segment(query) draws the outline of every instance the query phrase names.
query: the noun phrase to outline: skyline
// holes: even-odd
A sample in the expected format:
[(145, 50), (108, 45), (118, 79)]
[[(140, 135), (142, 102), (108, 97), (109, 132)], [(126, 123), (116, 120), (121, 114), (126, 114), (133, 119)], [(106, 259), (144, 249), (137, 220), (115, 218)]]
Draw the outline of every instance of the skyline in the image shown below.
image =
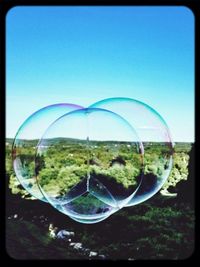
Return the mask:
[(129, 97), (145, 102), (159, 112), (167, 123), (172, 134), (173, 142), (194, 142), (194, 15), (187, 7), (14, 7), (8, 13), (6, 19), (6, 137), (13, 138), (24, 120), (37, 110), (45, 106), (56, 103), (71, 103), (86, 107), (99, 100), (111, 97)]

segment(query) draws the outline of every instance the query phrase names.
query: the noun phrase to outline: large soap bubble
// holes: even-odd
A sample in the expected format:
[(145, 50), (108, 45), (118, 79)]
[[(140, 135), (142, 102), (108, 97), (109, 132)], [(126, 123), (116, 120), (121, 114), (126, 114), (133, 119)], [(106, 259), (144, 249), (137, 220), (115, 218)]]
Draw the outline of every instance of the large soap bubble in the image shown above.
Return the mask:
[(141, 183), (143, 167), (143, 146), (134, 128), (123, 118), (117, 114), (108, 110), (96, 108), (87, 108), (70, 112), (62, 116), (50, 125), (39, 142), (37, 148), (36, 159), (36, 166), (35, 170), (38, 184), (43, 194), (50, 204), (59, 210), (77, 221), (85, 223), (92, 223), (100, 221), (106, 218), (113, 213), (127, 204), (137, 191)]
[(135, 205), (147, 200), (159, 191), (169, 175), (172, 167), (172, 161), (173, 145), (167, 124), (158, 112), (143, 102), (128, 98), (110, 98), (98, 102), (87, 108), (71, 104), (57, 104), (45, 107), (32, 114), (22, 125), (17, 132), (13, 145), (13, 164), (16, 175), (23, 187), (32, 195), (40, 200), (48, 202), (59, 211), (76, 221), (89, 224), (100, 222), (123, 207)]
[(134, 128), (143, 144), (144, 148), (144, 174), (142, 182), (139, 189), (126, 206), (130, 206), (138, 204), (148, 199), (160, 190), (163, 185), (168, 177), (172, 167), (172, 161), (173, 145), (168, 127), (166, 123), (159, 113), (152, 108), (146, 104), (140, 101), (134, 99), (126, 98), (110, 98), (108, 99), (102, 100), (91, 105), (90, 108), (100, 108), (107, 109), (114, 112), (118, 114), (128, 121)]
[(30, 194), (36, 198), (41, 200), (46, 201), (46, 200), (39, 189), (35, 177), (35, 157), (36, 147), (38, 142), (42, 136), (44, 132), (49, 126), (49, 125), (59, 117), (71, 111), (83, 108), (83, 107), (77, 105), (71, 104), (64, 103), (60, 104), (56, 104), (45, 107), (37, 111), (27, 118), (21, 126), (18, 131), (15, 137), (12, 150), (13, 160), (13, 165), (15, 173), (18, 179), (21, 184)]

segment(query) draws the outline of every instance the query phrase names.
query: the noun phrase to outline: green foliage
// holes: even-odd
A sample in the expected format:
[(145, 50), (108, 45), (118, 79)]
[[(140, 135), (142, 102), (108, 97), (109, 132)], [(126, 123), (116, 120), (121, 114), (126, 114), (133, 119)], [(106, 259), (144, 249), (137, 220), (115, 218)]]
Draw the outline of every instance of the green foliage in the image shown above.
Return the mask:
[[(72, 248), (66, 249), (65, 245), (62, 241), (58, 240), (54, 240), (49, 237), (48, 232), (41, 228), (28, 221), (15, 221), (14, 224), (11, 220), (7, 222), (6, 233), (7, 238), (6, 241), (6, 246), (8, 255), (15, 259), (21, 260), (40, 259), (77, 259), (77, 252), (74, 252)], [(81, 254), (79, 257), (81, 258)]]
[(129, 188), (131, 186), (136, 186), (137, 184), (137, 182), (135, 178), (139, 175), (140, 171), (136, 168), (130, 165), (124, 166), (123, 167), (119, 165), (114, 165), (108, 169), (103, 169), (97, 166), (92, 166), (91, 169), (91, 175), (94, 175), (98, 177), (98, 175), (104, 175), (109, 180), (113, 180), (120, 184), (122, 184), (125, 188)]
[[(44, 215), (48, 217), (49, 221), (55, 225), (60, 225), (61, 229), (66, 229), (75, 232), (75, 241), (80, 242), (86, 247), (105, 255), (109, 259), (176, 259), (183, 259), (189, 257), (194, 249), (194, 225), (195, 217), (193, 207), (188, 203), (183, 202), (179, 203), (177, 199), (168, 199), (158, 195), (148, 201), (136, 206), (122, 209), (104, 221), (93, 225), (87, 225), (76, 223), (66, 216), (53, 209), (48, 204), (15, 197), (20, 194), (23, 198), (30, 198), (29, 194), (22, 188), (13, 171), (11, 156), (11, 145), (6, 145), (6, 174), (12, 194), (13, 202), (9, 199), (7, 205), (12, 214), (18, 213), (19, 220), (11, 219), (7, 221), (6, 234), (6, 244), (8, 253), (12, 258), (21, 259), (88, 259), (88, 257), (74, 250), (65, 243), (55, 239), (51, 239), (46, 228), (32, 221), (33, 215), (37, 217)], [(44, 163), (39, 170), (39, 176), (43, 185), (48, 187), (52, 194), (65, 193), (81, 179), (87, 176), (87, 166), (84, 143), (77, 144), (74, 140), (73, 146), (66, 148), (61, 146), (59, 150), (52, 147), (49, 151), (49, 155), (43, 158)], [(90, 166), (90, 171), (96, 175), (104, 175), (112, 181), (113, 179), (126, 188), (133, 185), (135, 181), (133, 177), (138, 176), (139, 164), (131, 165), (131, 151), (125, 144), (121, 144), (120, 153), (115, 153), (115, 143), (109, 144), (107, 152), (105, 148), (105, 141), (100, 146), (91, 150), (93, 154), (93, 162)], [(169, 178), (163, 188), (166, 189), (170, 186), (176, 186), (179, 181), (187, 179), (188, 174), (189, 146), (182, 143), (180, 149), (176, 143), (173, 167)], [(160, 175), (164, 170), (162, 169), (165, 151), (161, 151), (161, 147), (146, 144), (145, 161), (146, 165), (145, 174), (152, 174)], [(83, 196), (71, 202), (77, 212), (89, 212), (105, 209), (93, 195), (87, 198)], [(118, 164), (108, 165), (119, 156), (125, 164)], [(29, 154), (31, 147), (23, 147), (23, 155)], [(136, 162), (139, 162), (139, 157), (135, 157)], [(61, 140), (64, 147), (65, 141)], [(29, 168), (35, 167), (28, 164)]]
[(189, 155), (184, 152), (180, 152), (178, 153), (174, 153), (173, 158), (173, 167), (172, 169), (169, 177), (165, 183), (162, 188), (163, 190), (167, 190), (170, 186), (175, 187), (179, 181), (180, 182), (182, 180), (187, 180), (188, 175), (188, 171)]
[[(87, 154), (86, 152), (87, 144), (81, 140), (78, 144), (77, 141), (72, 139), (68, 140), (58, 138), (57, 142), (53, 141), (54, 146), (50, 146), (45, 155), (37, 157), (38, 171), (38, 179), (43, 187), (54, 196), (59, 193), (64, 194), (69, 191), (71, 187), (87, 176)], [(141, 160), (139, 154), (135, 153), (134, 155), (130, 144), (119, 143), (116, 148), (116, 142), (100, 142), (92, 141), (89, 154), (94, 164), (90, 166), (90, 171), (96, 175), (100, 174), (106, 176), (108, 180), (113, 180), (127, 189), (131, 186), (138, 186), (136, 177), (140, 174)], [(171, 186), (175, 186), (179, 181), (187, 179), (188, 173), (188, 165), (189, 157), (187, 153), (191, 148), (190, 144), (181, 143), (175, 145), (175, 152), (173, 158), (173, 167), (169, 177), (162, 189), (166, 190)], [(167, 156), (167, 151), (163, 149), (163, 145), (145, 143), (144, 167), (144, 174), (153, 174), (160, 178), (167, 167), (168, 163)], [(34, 187), (35, 175), (34, 151), (33, 147), (37, 142), (37, 140), (23, 141), (23, 145), (18, 152), (23, 154), (22, 159), (24, 175)], [(11, 148), (12, 140), (8, 139), (6, 147), (6, 171), (9, 178), (10, 176), (10, 187), (15, 194), (19, 193), (25, 197), (30, 197), (28, 193), (21, 187), (15, 176), (12, 165)], [(111, 166), (112, 161), (121, 158), (119, 159), (126, 164), (115, 164)]]
[(57, 177), (58, 184), (60, 189), (60, 193), (65, 194), (75, 185), (79, 183), (81, 180), (87, 176), (87, 169), (85, 166), (81, 167), (73, 165), (71, 166), (69, 166), (61, 168)]

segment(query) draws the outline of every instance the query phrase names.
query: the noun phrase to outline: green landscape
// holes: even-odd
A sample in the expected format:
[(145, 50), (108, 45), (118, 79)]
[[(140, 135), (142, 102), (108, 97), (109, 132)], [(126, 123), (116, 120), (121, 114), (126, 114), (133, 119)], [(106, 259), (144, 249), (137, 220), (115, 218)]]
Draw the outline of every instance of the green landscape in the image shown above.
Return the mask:
[[(23, 188), (17, 179), (12, 164), (12, 139), (6, 139), (6, 181), (7, 185), (6, 204), (7, 217), (6, 230), (6, 240), (7, 252), (11, 257), (19, 259), (88, 259), (111, 260), (122, 259), (126, 260), (149, 259), (183, 259), (189, 257), (194, 251), (194, 223), (195, 219), (194, 208), (194, 145), (190, 143), (176, 143), (173, 152), (173, 166), (169, 177), (160, 191), (153, 197), (138, 205), (122, 209), (105, 220), (97, 224), (81, 224), (59, 212), (50, 205), (34, 198)], [(36, 178), (43, 189), (53, 197), (63, 197), (78, 183), (86, 178), (89, 170), (90, 175), (106, 185), (111, 193), (118, 193), (117, 197), (129, 195), (139, 185), (141, 173), (146, 177), (162, 179), (164, 172), (168, 169), (169, 159), (172, 153), (171, 148), (163, 144), (145, 143), (144, 166), (142, 170), (141, 156), (129, 143), (103, 142), (98, 143), (93, 141), (88, 152), (90, 156), (88, 160), (85, 143), (72, 140), (48, 140), (48, 146), (44, 146), (36, 157), (36, 174), (34, 167), (36, 140), (22, 140), (15, 152), (21, 155), (24, 172), (25, 184), (30, 189), (37, 188)], [(81, 205), (90, 206), (90, 198), (81, 198), (78, 203), (79, 210)]]

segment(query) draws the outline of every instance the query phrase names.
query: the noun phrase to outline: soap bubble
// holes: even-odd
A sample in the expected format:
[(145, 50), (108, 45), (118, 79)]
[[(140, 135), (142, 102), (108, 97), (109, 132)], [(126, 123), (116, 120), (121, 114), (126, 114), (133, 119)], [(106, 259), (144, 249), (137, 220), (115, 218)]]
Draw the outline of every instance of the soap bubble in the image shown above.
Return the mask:
[(103, 216), (96, 219), (93, 219), (89, 217), (90, 218), (80, 218), (69, 216), (71, 219), (81, 223), (87, 224), (91, 224), (98, 223), (106, 219), (112, 214), (118, 210), (113, 209), (112, 212), (111, 210), (109, 214), (108, 212), (108, 215)]
[[(77, 208), (76, 207), (76, 212), (73, 212), (74, 217), (71, 212), (66, 212), (66, 207), (62, 206), (64, 205), (59, 205), (53, 206), (58, 210), (64, 214), (69, 216), (71, 219), (81, 223), (90, 224), (92, 224), (100, 222), (104, 220), (114, 213), (120, 209), (118, 208), (111, 207), (102, 202), (98, 201), (98, 199), (93, 197), (91, 194), (90, 194), (83, 196), (84, 197), (88, 197), (86, 198), (79, 197), (79, 204), (81, 199), (82, 200), (84, 201), (81, 201), (81, 207), (83, 211), (84, 209), (84, 214), (81, 213), (81, 209), (77, 210)], [(70, 207), (69, 205), (67, 208), (74, 209), (74, 206), (75, 200)], [(90, 207), (90, 211), (86, 206), (86, 210), (84, 205), (88, 205), (88, 201), (90, 201), (89, 203)], [(97, 209), (95, 208), (97, 204), (101, 208)]]
[(18, 131), (16, 135), (14, 140), (12, 149), (13, 163), (14, 170), (17, 177), (22, 186), (33, 196), (38, 199), (45, 201), (46, 200), (39, 189), (35, 177), (35, 159), (36, 147), (38, 142), (42, 136), (44, 132), (49, 125), (59, 117), (71, 111), (83, 108), (83, 107), (77, 105), (71, 104), (64, 103), (60, 104), (55, 104), (47, 106), (37, 111), (27, 118), (21, 126)]
[(152, 108), (146, 104), (140, 101), (134, 99), (126, 98), (111, 98), (102, 100), (91, 105), (90, 108), (98, 108), (107, 109), (120, 115), (130, 123), (137, 133), (144, 146), (144, 173), (141, 185), (137, 192), (127, 204), (126, 206), (130, 206), (138, 204), (148, 199), (160, 190), (163, 185), (167, 179), (170, 173), (172, 167), (172, 163), (173, 145), (168, 127), (166, 123), (159, 113)]
[(123, 207), (135, 205), (147, 200), (159, 191), (169, 176), (172, 166), (173, 145), (167, 124), (158, 112), (143, 102), (128, 98), (110, 98), (98, 102), (87, 108), (71, 104), (57, 104), (45, 107), (32, 114), (22, 125), (17, 132), (12, 148), (13, 164), (16, 175), (23, 187), (33, 196), (50, 204), (59, 211), (67, 215), (72, 219), (79, 222), (90, 224), (102, 221)]
[(60, 117), (50, 125), (38, 143), (35, 161), (35, 170), (37, 181), (42, 193), (51, 205), (72, 218), (80, 222), (94, 223), (104, 219), (124, 206), (136, 193), (142, 180), (143, 162), (143, 146), (135, 130), (127, 121), (117, 114), (108, 110), (96, 108), (87, 108), (70, 112)]

